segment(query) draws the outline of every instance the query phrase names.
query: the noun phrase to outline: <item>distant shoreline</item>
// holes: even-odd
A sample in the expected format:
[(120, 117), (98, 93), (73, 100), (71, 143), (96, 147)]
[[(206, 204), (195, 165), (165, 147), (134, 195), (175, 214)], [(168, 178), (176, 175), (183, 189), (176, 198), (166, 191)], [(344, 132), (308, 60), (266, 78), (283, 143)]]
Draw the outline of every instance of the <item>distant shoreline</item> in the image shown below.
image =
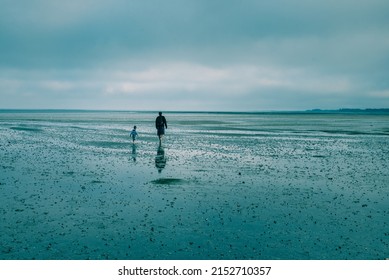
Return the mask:
[(329, 110), (317, 109), (307, 110), (307, 112), (318, 113), (327, 113), (325, 112), (332, 113), (337, 113), (335, 112), (344, 113), (389, 113), (389, 108), (367, 108), (363, 109), (355, 108), (343, 108), (334, 110)]
[[(298, 110), (282, 110), (278, 111), (274, 110), (270, 111), (181, 111), (165, 110), (164, 113), (196, 114), (252, 114), (256, 115), (265, 114), (385, 114), (383, 115), (389, 114), (389, 108), (377, 108), (379, 109), (371, 108), (362, 109), (358, 108), (342, 108), (340, 109), (320, 109)], [(0, 109), (0, 113), (91, 113), (95, 112), (130, 113), (154, 113), (158, 110), (121, 110), (77, 109)]]

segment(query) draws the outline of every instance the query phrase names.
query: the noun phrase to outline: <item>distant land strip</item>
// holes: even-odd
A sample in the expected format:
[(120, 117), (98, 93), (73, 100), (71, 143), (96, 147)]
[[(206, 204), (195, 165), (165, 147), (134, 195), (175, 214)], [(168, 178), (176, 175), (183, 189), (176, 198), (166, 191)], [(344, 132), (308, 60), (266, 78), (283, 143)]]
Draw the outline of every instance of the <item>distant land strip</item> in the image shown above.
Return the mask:
[[(298, 110), (273, 110), (265, 111), (267, 110), (259, 111), (186, 111), (166, 110), (163, 112), (170, 113), (176, 113), (185, 114), (189, 113), (200, 114), (349, 114), (389, 114), (389, 108), (367, 108), (363, 109), (359, 108), (342, 108), (340, 109), (320, 109)], [(0, 113), (79, 113), (102, 112), (107, 112), (130, 113), (154, 113), (158, 111), (154, 110), (116, 110), (94, 109), (0, 109)]]

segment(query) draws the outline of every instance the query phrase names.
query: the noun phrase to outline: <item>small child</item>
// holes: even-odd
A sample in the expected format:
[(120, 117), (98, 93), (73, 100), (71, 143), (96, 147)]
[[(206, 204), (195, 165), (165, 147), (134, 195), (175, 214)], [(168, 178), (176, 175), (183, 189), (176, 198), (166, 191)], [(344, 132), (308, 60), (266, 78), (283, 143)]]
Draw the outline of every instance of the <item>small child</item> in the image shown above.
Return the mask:
[(135, 125), (133, 129), (130, 133), (131, 138), (132, 137), (133, 142), (135, 142), (135, 140), (138, 135), (137, 131), (136, 130), (137, 127)]

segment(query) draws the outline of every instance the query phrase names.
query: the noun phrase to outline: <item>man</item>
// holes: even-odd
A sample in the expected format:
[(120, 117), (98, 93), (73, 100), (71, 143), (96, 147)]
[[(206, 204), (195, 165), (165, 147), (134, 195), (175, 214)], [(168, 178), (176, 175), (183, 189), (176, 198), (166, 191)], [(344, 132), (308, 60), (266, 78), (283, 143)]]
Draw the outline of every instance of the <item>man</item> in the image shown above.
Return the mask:
[(161, 143), (163, 135), (165, 134), (165, 127), (167, 130), (167, 122), (165, 117), (163, 115), (162, 117), (162, 112), (159, 112), (159, 116), (156, 119), (155, 123), (157, 131), (157, 134), (159, 138), (160, 143)]

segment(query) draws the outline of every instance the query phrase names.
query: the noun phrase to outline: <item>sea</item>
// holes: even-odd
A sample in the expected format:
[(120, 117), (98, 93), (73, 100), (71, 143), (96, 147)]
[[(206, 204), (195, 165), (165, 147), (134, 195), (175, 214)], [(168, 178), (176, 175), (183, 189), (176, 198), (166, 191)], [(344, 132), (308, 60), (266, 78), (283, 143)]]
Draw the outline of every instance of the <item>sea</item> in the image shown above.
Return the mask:
[[(0, 259), (78, 259), (186, 259), (190, 260), (243, 259), (325, 260), (330, 259), (384, 259), (389, 257), (389, 116), (387, 112), (364, 111), (244, 112), (164, 112), (168, 126), (160, 143), (156, 133), (155, 120), (158, 112), (61, 110), (0, 110), (0, 226), (2, 234), (0, 241)], [(138, 136), (134, 143), (128, 133), (137, 126)]]

